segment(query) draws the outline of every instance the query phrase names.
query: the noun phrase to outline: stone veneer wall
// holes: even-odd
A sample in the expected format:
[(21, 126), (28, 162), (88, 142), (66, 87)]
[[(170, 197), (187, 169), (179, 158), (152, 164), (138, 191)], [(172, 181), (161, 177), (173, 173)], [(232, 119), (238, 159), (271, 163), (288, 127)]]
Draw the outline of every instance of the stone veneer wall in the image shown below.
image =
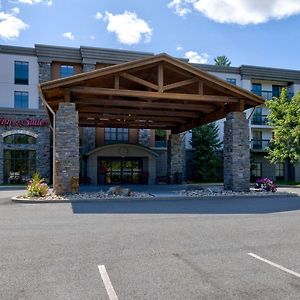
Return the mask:
[(138, 134), (138, 143), (143, 146), (148, 147), (150, 146), (150, 133), (151, 135), (150, 129), (139, 129)]
[(250, 160), (249, 137), (249, 126), (244, 113), (242, 112), (232, 112), (227, 115), (226, 120), (224, 124), (224, 153), (223, 151), (224, 159), (224, 187), (226, 190), (241, 191), (249, 192), (250, 180)]
[[(51, 63), (39, 62), (39, 82), (41, 83), (52, 80), (51, 79)], [(43, 104), (40, 98), (39, 99), (39, 108), (42, 109), (44, 105)]]
[[(0, 126), (0, 183), (4, 183), (4, 159), (3, 155), (5, 149), (10, 150), (36, 150), (36, 171), (43, 177), (50, 181), (50, 130), (48, 126), (42, 127), (34, 127)], [(29, 133), (33, 135), (37, 135), (36, 144), (3, 144), (3, 134), (8, 135), (6, 134), (10, 133), (24, 134)], [(20, 113), (16, 114), (15, 112), (7, 113), (0, 113), (0, 118), (7, 118), (12, 120), (35, 119), (48, 119), (47, 115), (41, 111), (29, 112), (27, 113)]]
[(182, 177), (182, 180), (184, 180), (185, 171), (184, 166), (185, 168), (185, 159), (184, 138), (184, 134), (172, 134), (169, 136), (168, 145), (168, 174), (170, 182), (171, 183), (175, 183), (176, 179), (176, 173), (180, 173)]
[[(82, 142), (81, 153), (84, 154), (96, 148), (96, 128), (94, 127), (84, 127), (83, 130), (83, 138)], [(83, 64), (83, 72), (87, 72), (94, 71), (95, 69), (95, 64), (85, 64), (87, 63)]]
[(58, 111), (56, 112), (55, 121), (55, 152), (54, 189), (56, 194), (61, 194), (77, 192), (79, 188), (79, 139), (78, 116), (74, 103), (60, 103)]

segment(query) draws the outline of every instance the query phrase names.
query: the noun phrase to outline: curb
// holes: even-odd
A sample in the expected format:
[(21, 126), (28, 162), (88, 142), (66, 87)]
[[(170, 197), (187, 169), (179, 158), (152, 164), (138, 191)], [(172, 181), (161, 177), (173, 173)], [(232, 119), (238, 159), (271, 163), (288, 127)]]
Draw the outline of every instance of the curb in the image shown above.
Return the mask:
[(67, 203), (108, 203), (126, 202), (159, 201), (171, 201), (194, 200), (218, 200), (226, 198), (244, 199), (245, 198), (249, 199), (258, 197), (263, 198), (268, 198), (291, 197), (299, 197), (299, 195), (295, 193), (290, 193), (274, 194), (276, 193), (268, 195), (259, 195), (255, 196), (245, 195), (228, 195), (206, 196), (170, 196), (162, 197), (164, 196), (153, 197), (135, 198), (129, 197), (93, 199), (89, 199), (85, 200), (81, 199), (75, 200), (34, 200), (20, 199), (16, 197), (12, 197), (12, 202), (18, 203), (35, 204), (44, 204)]

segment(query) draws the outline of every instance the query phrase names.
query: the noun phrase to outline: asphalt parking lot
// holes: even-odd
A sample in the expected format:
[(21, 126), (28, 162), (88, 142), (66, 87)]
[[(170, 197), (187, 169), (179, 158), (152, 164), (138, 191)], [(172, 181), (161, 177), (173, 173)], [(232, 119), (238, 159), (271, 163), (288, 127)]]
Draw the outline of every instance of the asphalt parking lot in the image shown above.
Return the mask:
[(13, 204), (9, 198), (14, 191), (0, 191), (0, 299), (164, 299), (300, 299), (300, 198), (296, 197), (277, 198), (229, 199), (158, 201), (94, 203), (52, 204)]

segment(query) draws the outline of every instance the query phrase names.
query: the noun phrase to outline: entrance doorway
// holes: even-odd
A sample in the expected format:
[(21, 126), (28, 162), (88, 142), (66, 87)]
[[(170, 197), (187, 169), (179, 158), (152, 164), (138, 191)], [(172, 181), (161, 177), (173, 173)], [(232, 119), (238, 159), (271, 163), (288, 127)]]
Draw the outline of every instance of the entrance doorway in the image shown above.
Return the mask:
[(130, 158), (110, 157), (106, 158), (100, 157), (98, 159), (98, 184), (144, 184), (148, 183), (148, 179), (147, 174), (143, 169), (143, 159), (134, 157)]
[(26, 183), (32, 176), (32, 175), (36, 170), (36, 152), (33, 150), (4, 150), (4, 183), (13, 184), (19, 184)]

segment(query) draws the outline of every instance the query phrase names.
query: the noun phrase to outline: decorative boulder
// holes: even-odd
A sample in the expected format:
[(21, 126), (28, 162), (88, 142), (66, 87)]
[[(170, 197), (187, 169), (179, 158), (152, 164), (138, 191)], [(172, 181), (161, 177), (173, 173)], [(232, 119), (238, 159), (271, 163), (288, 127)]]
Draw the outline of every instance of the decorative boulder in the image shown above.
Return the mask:
[(131, 190), (128, 188), (121, 188), (120, 186), (117, 186), (109, 188), (108, 192), (106, 193), (110, 196), (126, 196), (126, 197), (131, 195)]

